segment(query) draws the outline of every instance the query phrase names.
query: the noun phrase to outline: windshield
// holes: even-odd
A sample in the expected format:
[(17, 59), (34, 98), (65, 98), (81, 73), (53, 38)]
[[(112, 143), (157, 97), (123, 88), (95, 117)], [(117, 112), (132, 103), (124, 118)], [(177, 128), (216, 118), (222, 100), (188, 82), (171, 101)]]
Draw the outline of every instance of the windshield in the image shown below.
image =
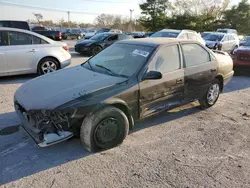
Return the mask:
[(208, 33), (204, 32), (205, 33), (201, 33), (201, 37), (203, 38), (212, 33)]
[(159, 31), (161, 32), (157, 32), (150, 36), (153, 37), (166, 37), (173, 38), (177, 38), (180, 32), (166, 31)]
[(250, 40), (249, 39), (242, 45), (245, 46), (250, 46)]
[(211, 41), (221, 41), (224, 36), (225, 35), (215, 34), (209, 34), (204, 37), (203, 38), (204, 40)]
[(98, 54), (89, 60), (88, 63), (81, 65), (94, 71), (114, 76), (123, 77), (130, 77), (136, 73), (142, 66), (147, 60), (153, 52), (154, 48), (146, 46), (135, 45), (129, 44), (114, 44), (102, 51)]
[(218, 29), (217, 32), (226, 33), (228, 33), (228, 30)]
[(250, 36), (246, 36), (241, 40), (244, 41), (249, 41), (250, 40)]
[(102, 34), (97, 34), (90, 38), (92, 40), (98, 41), (102, 41), (108, 37), (109, 36), (111, 35), (107, 33), (106, 34), (104, 33)]

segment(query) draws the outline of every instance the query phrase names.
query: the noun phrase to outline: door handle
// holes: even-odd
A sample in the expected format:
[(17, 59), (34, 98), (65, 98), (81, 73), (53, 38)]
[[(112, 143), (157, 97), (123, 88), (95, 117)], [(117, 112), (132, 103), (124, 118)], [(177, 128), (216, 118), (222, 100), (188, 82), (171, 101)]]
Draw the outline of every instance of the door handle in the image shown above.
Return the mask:
[(183, 79), (177, 79), (176, 82), (178, 84), (182, 84), (183, 83)]
[(33, 49), (28, 52), (37, 52), (39, 50)]

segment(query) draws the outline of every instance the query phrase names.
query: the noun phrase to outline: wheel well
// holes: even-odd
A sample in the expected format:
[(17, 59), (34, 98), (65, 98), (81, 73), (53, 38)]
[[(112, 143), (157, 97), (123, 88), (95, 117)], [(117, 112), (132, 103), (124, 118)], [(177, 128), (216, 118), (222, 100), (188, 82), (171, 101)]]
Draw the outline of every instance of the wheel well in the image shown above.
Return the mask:
[(59, 68), (60, 69), (61, 68), (60, 63), (58, 59), (52, 56), (47, 56), (43, 58), (39, 61), (37, 68), (37, 72), (39, 67), (39, 66), (42, 61), (47, 58), (51, 58), (57, 61)]
[(223, 92), (224, 85), (224, 81), (222, 76), (220, 75), (219, 75), (215, 77), (220, 83), (221, 92), (222, 90)]
[(134, 127), (134, 120), (128, 108), (128, 107), (123, 104), (119, 103), (115, 103), (117, 104), (110, 104), (113, 106), (123, 111), (127, 117), (129, 121), (129, 127), (131, 131)]

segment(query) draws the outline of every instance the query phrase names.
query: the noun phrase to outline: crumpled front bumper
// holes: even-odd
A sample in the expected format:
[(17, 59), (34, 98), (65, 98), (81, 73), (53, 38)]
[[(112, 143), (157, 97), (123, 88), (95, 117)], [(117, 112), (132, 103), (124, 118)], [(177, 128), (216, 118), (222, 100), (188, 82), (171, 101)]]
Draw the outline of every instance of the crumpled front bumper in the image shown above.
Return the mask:
[(41, 147), (45, 147), (56, 144), (60, 142), (64, 141), (74, 136), (75, 135), (71, 132), (67, 131), (58, 131), (55, 133), (50, 133), (44, 134), (44, 132), (40, 129), (37, 128), (36, 125), (30, 122), (28, 116), (21, 106), (21, 105), (16, 102), (15, 103), (15, 110), (17, 115), (21, 121), (21, 126), (26, 133), (34, 140), (37, 145)]

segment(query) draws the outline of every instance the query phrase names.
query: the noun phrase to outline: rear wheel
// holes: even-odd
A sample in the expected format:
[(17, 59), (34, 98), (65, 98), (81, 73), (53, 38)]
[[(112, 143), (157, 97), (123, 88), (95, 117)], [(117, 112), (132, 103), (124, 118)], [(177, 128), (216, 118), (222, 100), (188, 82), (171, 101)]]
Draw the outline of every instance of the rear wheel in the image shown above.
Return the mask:
[(95, 152), (103, 150), (112, 148), (122, 143), (123, 141), (126, 137), (128, 133), (129, 127), (129, 122), (127, 116), (120, 109), (113, 107), (110, 106), (96, 112), (86, 117), (82, 124), (80, 132), (80, 137), (81, 141), (84, 146), (88, 151)]
[(41, 75), (57, 71), (59, 69), (59, 65), (56, 59), (50, 58), (45, 58), (41, 60), (38, 66), (38, 74)]
[(81, 38), (81, 36), (78, 36), (77, 39), (80, 40)]
[(94, 46), (92, 49), (92, 55), (96, 55), (97, 54), (101, 51), (102, 51), (102, 48), (99, 46)]
[(221, 90), (220, 84), (219, 80), (215, 79), (216, 80), (213, 80), (206, 94), (203, 98), (199, 100), (201, 108), (205, 109), (213, 106), (217, 101), (219, 97)]

